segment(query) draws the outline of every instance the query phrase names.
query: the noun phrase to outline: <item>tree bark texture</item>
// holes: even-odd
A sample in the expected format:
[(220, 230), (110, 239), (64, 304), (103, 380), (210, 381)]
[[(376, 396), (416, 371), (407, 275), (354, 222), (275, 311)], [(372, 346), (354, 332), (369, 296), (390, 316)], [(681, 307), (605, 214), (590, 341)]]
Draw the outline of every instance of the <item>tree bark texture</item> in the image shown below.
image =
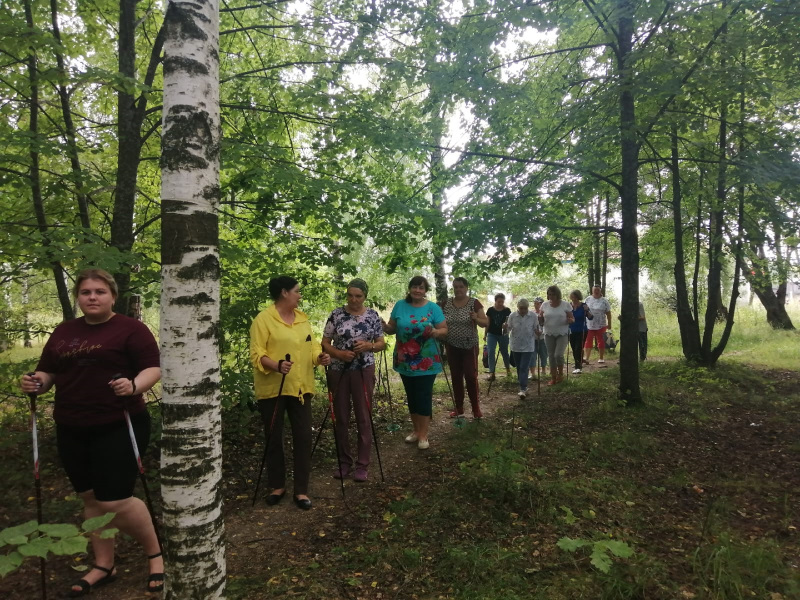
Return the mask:
[[(135, 240), (134, 219), (138, 174), (142, 150), (145, 140), (142, 134), (142, 128), (146, 114), (147, 98), (146, 94), (134, 95), (133, 84), (137, 77), (136, 64), (136, 10), (137, 0), (120, 0), (119, 45), (119, 73), (129, 79), (130, 85), (118, 90), (118, 143), (117, 172), (112, 221), (110, 231), (110, 245), (125, 255), (131, 252)], [(114, 274), (120, 292), (115, 307), (116, 312), (127, 314), (132, 265), (128, 264)], [(163, 26), (153, 43), (145, 76), (142, 82), (146, 87), (152, 85), (164, 41), (164, 31)]]
[(169, 2), (166, 17), (162, 143), (162, 274), (161, 329), (163, 404), (163, 434), (161, 470), (168, 575), (166, 580), (165, 599), (207, 599), (224, 598), (226, 573), (221, 487), (221, 441), (219, 331), (219, 280), (218, 227), (220, 126), (219, 103), (219, 6), (217, 0), (195, 0), (191, 2)]
[(673, 232), (675, 262), (674, 267), (674, 275), (676, 294), (676, 312), (684, 357), (691, 362), (697, 362), (701, 355), (699, 325), (693, 314), (686, 280), (685, 257), (683, 241), (682, 188), (678, 147), (678, 133), (677, 124), (673, 124), (671, 135), (671, 164)]
[(637, 227), (638, 219), (638, 160), (639, 148), (636, 130), (635, 105), (632, 60), (634, 30), (633, 23), (633, 7), (629, 0), (619, 0), (618, 5), (619, 16), (617, 33), (618, 47), (620, 130), (620, 142), (622, 173), (620, 194), (622, 221), (621, 244), (621, 262), (622, 292), (620, 320), (620, 398), (629, 405), (641, 404), (642, 400), (639, 381), (638, 342), (639, 264), (638, 237)]

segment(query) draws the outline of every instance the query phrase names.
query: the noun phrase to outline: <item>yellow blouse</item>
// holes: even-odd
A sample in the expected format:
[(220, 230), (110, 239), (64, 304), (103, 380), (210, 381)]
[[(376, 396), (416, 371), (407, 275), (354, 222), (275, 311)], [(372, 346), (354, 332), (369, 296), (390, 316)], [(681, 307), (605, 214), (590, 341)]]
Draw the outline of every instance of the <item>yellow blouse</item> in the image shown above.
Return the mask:
[(266, 399), (276, 397), (280, 388), (282, 374), (265, 368), (261, 363), (261, 357), (266, 356), (276, 361), (283, 359), (289, 354), (293, 365), (285, 379), (281, 395), (296, 396), (303, 402), (303, 395), (309, 393), (313, 394), (315, 389), (313, 368), (318, 365), (321, 344), (314, 339), (307, 315), (298, 309), (294, 309), (295, 319), (292, 324), (284, 323), (273, 304), (256, 316), (250, 328), (250, 355), (254, 370), (255, 399)]

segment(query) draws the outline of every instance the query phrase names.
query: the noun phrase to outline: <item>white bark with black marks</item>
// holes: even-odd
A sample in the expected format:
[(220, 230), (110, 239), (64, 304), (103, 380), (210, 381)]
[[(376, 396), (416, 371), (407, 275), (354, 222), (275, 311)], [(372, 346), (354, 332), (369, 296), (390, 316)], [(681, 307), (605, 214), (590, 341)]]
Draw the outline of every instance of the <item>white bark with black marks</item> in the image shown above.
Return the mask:
[(162, 143), (162, 269), (161, 336), (163, 385), (163, 428), (161, 470), (167, 572), (165, 598), (205, 600), (224, 597), (226, 573), (221, 487), (221, 449), (219, 331), (219, 272), (217, 207), (219, 199), (219, 149), (220, 139), (218, 55), (219, 8), (217, 0), (169, 2), (165, 21), (164, 96)]

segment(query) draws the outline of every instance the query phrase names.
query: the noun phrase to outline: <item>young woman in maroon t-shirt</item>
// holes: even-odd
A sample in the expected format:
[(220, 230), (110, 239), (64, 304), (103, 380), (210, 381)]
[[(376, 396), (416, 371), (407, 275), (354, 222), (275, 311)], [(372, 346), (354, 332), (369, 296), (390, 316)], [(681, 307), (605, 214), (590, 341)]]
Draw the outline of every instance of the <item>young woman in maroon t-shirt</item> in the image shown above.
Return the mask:
[[(62, 323), (56, 328), (46, 344), (35, 373), (23, 376), (21, 388), (26, 393), (43, 394), (55, 385), (54, 417), (60, 459), (74, 488), (84, 503), (84, 514), (87, 519), (111, 512), (116, 514), (109, 526), (128, 534), (139, 542), (148, 556), (150, 575), (146, 587), (149, 592), (163, 590), (163, 561), (152, 521), (144, 502), (132, 496), (138, 470), (124, 415), (125, 408), (129, 412), (140, 452), (144, 453), (150, 436), (150, 420), (142, 394), (151, 388), (161, 377), (158, 346), (151, 332), (140, 321), (112, 312), (117, 295), (116, 283), (109, 273), (99, 269), (86, 269), (77, 276), (74, 292), (84, 317)], [(96, 564), (67, 592), (68, 598), (88, 595), (92, 589), (112, 582), (117, 578), (114, 563), (114, 539), (102, 539), (94, 534), (91, 538)]]

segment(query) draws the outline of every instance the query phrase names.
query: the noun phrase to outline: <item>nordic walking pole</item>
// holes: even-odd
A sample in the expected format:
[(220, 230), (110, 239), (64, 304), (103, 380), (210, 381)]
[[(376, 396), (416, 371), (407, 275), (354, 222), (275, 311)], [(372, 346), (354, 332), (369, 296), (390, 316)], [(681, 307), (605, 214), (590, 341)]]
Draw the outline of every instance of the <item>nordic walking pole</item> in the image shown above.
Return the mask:
[[(331, 390), (327, 375), (328, 373), (328, 367), (326, 367), (326, 385), (328, 393), (329, 405), (329, 410), (333, 426), (334, 440), (334, 444), (336, 449), (337, 459), (337, 463), (339, 471), (342, 496), (344, 502), (346, 502), (344, 484), (344, 479), (342, 471), (342, 467), (341, 456), (338, 441), (336, 438), (336, 419), (333, 407), (333, 394)], [(337, 385), (337, 391), (338, 393), (338, 388), (341, 383), (341, 378), (343, 378), (347, 368), (352, 363), (347, 363), (341, 374), (339, 382)]]
[[(443, 360), (441, 364), (442, 364), (442, 371), (444, 375), (450, 394), (452, 402), (453, 402), (454, 410), (457, 416), (454, 425), (459, 428), (463, 427), (463, 415), (459, 415), (457, 406), (455, 402), (454, 394), (446, 369), (445, 360)], [(444, 354), (443, 349), (443, 345), (436, 341), (441, 356)]]
[(385, 382), (389, 405), (391, 422), (387, 429), (391, 432), (399, 431), (400, 427), (395, 420), (393, 408), (393, 403), (391, 395), (391, 387), (389, 379), (388, 358), (384, 349), (382, 359), (384, 364)]
[(535, 358), (537, 366), (537, 396), (541, 396), (541, 362), (539, 359), (538, 346), (536, 349), (536, 354)]
[[(492, 385), (496, 377), (494, 372), (492, 372), (492, 377), (489, 381), (489, 384), (487, 392), (487, 401), (490, 396)], [(498, 363), (500, 353), (500, 344), (498, 340), (498, 347), (494, 363), (496, 371)]]
[[(150, 515), (154, 530), (159, 546), (159, 551), (163, 550), (161, 538), (158, 526), (156, 520), (148, 485), (146, 479), (145, 472), (135, 436), (135, 435), (128, 409), (123, 407), (123, 413), (126, 423), (132, 447), (137, 464), (144, 492), (147, 505)], [(112, 376), (112, 381), (121, 378), (122, 374), (118, 373)]]
[(313, 445), (311, 454), (311, 458), (313, 461), (313, 456), (316, 448), (323, 432), (328, 418), (331, 413), (330, 404), (326, 409), (325, 414), (319, 428), (318, 434)]
[[(41, 525), (43, 520), (42, 513), (42, 507), (41, 484), (39, 473), (39, 456), (36, 403), (37, 393), (28, 393), (30, 404), (30, 411), (33, 453), (34, 479), (35, 481), (35, 494), (37, 509), (37, 521)], [(43, 600), (47, 600), (46, 583), (46, 562), (44, 557), (40, 557), (40, 582)], [(35, 377), (35, 372), (31, 372), (27, 375), (32, 378)]]
[(375, 445), (376, 453), (378, 460), (381, 477), (381, 481), (385, 483), (385, 480), (380, 453), (378, 440), (374, 424), (370, 399), (366, 388), (366, 384), (363, 375), (363, 371), (359, 369), (365, 401), (366, 401), (369, 415), (373, 441)]
[[(257, 498), (261, 479), (266, 461), (268, 452), (269, 443), (277, 415), (280, 399), (286, 376), (286, 373), (282, 373), (282, 376), (276, 400), (276, 404), (273, 413), (270, 425), (265, 441), (265, 445), (256, 486), (251, 506), (254, 506)], [(288, 352), (285, 356), (285, 361), (291, 361), (290, 355)], [(278, 361), (280, 366), (280, 361)]]

